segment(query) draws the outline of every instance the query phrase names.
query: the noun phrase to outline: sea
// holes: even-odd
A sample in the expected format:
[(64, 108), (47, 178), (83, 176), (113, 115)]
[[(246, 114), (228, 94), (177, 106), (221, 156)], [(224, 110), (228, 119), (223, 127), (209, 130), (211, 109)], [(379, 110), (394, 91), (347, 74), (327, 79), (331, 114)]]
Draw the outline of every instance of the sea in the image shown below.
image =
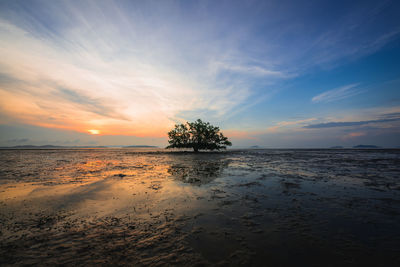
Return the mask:
[(400, 266), (400, 149), (261, 149), (192, 153), (157, 149), (109, 148), (83, 149), (0, 149), (0, 265), (56, 265), (77, 266), (98, 265), (161, 266), (165, 265), (202, 266)]

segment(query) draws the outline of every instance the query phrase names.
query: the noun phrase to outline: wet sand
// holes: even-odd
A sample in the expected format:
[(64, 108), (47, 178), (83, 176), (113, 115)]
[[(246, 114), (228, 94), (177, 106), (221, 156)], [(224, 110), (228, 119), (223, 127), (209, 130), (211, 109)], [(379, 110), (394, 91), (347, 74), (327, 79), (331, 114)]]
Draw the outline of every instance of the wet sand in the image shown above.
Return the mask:
[(84, 149), (80, 150), (0, 150), (0, 264), (6, 265), (159, 265), (329, 266), (400, 266), (400, 150), (242, 150), (217, 153), (188, 153), (125, 149)]

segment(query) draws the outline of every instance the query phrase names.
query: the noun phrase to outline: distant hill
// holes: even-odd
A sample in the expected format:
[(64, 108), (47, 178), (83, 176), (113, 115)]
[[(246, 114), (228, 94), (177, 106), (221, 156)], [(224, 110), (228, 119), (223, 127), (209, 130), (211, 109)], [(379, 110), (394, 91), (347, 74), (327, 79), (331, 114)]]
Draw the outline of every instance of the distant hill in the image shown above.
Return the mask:
[(33, 145), (17, 145), (19, 146), (4, 147), (0, 147), (2, 149), (48, 149), (63, 148), (62, 146), (46, 145), (39, 146)]
[(330, 149), (342, 149), (345, 147), (341, 146), (334, 146), (330, 147)]
[(106, 148), (106, 146), (64, 146), (46, 145), (39, 146), (33, 145), (17, 145), (19, 146), (1, 147), (0, 148), (1, 149), (63, 149), (80, 148)]
[(118, 147), (127, 148), (157, 148), (157, 146), (142, 145), (124, 146), (64, 146), (44, 145), (40, 146), (32, 145), (17, 145), (19, 146), (1, 147), (0, 148), (1, 149), (71, 149), (90, 148), (120, 148)]
[(358, 146), (353, 146), (353, 148), (381, 148), (379, 146), (371, 145), (356, 145)]

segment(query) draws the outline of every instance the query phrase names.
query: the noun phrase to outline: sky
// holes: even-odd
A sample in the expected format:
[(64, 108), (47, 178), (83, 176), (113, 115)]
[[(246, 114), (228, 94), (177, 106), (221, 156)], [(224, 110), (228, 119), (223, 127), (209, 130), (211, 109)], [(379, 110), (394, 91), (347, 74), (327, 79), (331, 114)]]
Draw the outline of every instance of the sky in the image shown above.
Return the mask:
[(167, 133), (177, 123), (201, 119), (219, 127), (236, 147), (259, 146), (269, 148), (312, 148), (366, 144), (384, 147), (400, 147), (400, 1), (265, 1), (74, 1), (62, 1), (0, 0), (0, 146), (31, 145), (146, 145), (167, 146)]

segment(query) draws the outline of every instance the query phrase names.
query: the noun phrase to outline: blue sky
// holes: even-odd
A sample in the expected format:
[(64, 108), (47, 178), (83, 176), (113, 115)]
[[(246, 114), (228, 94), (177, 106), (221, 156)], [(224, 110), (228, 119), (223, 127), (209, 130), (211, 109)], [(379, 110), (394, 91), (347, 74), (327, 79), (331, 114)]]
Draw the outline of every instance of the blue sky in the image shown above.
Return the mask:
[(166, 145), (166, 132), (176, 123), (199, 118), (219, 126), (237, 147), (257, 145), (265, 147), (327, 147), (336, 145), (351, 146), (361, 144), (371, 144), (387, 147), (400, 147), (400, 23), (398, 18), (400, 4), (395, 1), (49, 1), (0, 1), (0, 145), (7, 146), (27, 144), (80, 145), (131, 145), (135, 144)]

